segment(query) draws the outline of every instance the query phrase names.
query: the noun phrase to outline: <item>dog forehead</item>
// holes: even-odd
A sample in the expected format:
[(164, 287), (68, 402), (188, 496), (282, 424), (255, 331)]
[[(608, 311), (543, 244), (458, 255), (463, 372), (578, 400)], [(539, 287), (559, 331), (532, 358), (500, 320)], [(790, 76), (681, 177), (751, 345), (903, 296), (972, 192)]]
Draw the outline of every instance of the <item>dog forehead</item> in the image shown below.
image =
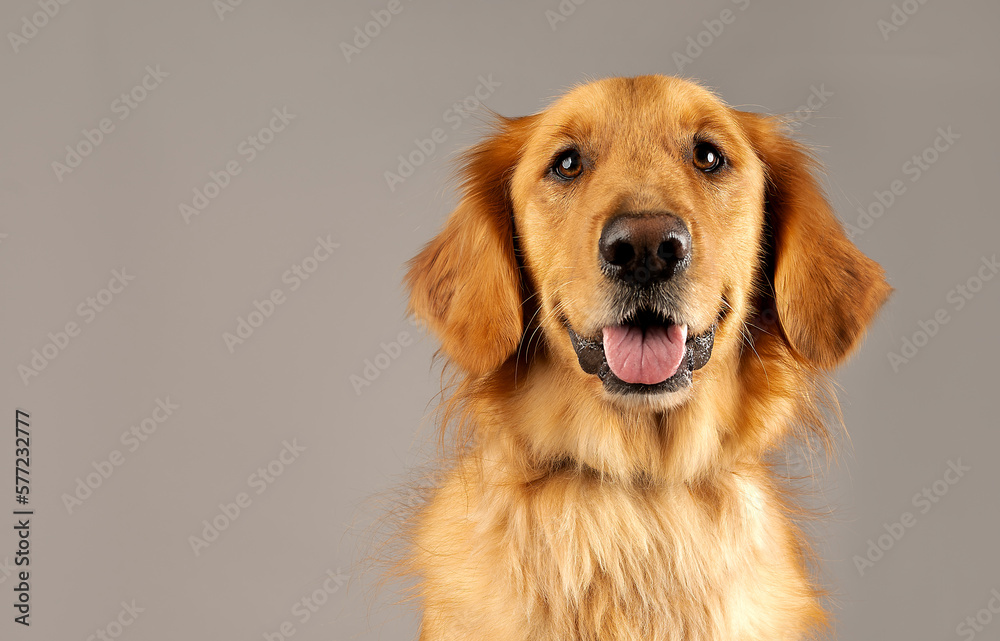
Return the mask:
[(668, 140), (676, 136), (703, 130), (732, 128), (735, 124), (725, 104), (708, 90), (692, 82), (670, 76), (641, 76), (626, 78), (609, 78), (577, 86), (553, 103), (543, 114), (538, 131), (543, 141), (564, 138), (599, 145), (624, 144), (640, 144), (645, 146), (657, 139)]

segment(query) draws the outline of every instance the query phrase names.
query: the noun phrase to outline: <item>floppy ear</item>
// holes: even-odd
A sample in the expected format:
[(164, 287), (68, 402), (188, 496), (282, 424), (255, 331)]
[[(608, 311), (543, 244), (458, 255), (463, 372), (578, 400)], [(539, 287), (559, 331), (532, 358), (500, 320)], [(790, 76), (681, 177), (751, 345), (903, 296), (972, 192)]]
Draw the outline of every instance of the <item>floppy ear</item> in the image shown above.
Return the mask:
[(441, 232), (410, 262), (406, 281), (410, 291), (409, 311), (425, 322), (440, 338), (443, 351), (462, 368), (476, 377), (492, 371), (518, 350), (523, 331), (521, 278), (514, 250), (513, 214), (510, 193), (510, 179), (534, 118), (529, 116), (515, 119), (500, 118), (495, 133), (465, 153), (462, 166), (462, 198)]
[(767, 173), (766, 211), (770, 234), (774, 302), (778, 320), (786, 340), (798, 357), (818, 367), (832, 369), (850, 354), (892, 290), (885, 281), (883, 269), (859, 250), (847, 237), (822, 192), (813, 173), (816, 163), (804, 147), (783, 134), (778, 120), (738, 111), (738, 116)]

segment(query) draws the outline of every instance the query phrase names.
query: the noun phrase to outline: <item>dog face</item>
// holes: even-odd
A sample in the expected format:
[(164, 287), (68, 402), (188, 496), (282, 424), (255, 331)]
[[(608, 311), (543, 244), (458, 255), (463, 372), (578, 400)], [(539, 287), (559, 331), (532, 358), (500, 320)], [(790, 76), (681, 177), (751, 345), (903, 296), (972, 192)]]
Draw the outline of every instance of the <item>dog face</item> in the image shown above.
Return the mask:
[[(742, 317), (753, 282), (754, 270), (740, 267), (757, 264), (763, 223), (763, 167), (733, 114), (709, 93), (687, 82), (657, 78), (639, 82), (621, 79), (579, 87), (540, 117), (512, 178), (513, 211), (525, 265), (539, 299), (541, 324), (548, 343), (564, 362), (578, 361), (581, 373), (597, 376), (608, 395), (625, 399), (679, 400), (690, 390), (693, 371), (709, 362), (720, 323), (731, 311)], [(718, 336), (720, 349), (732, 346), (732, 322)]]
[(512, 357), (533, 358), (534, 350), (522, 349), (540, 331), (546, 358), (582, 389), (615, 403), (668, 409), (688, 401), (714, 369), (735, 370), (742, 358), (756, 358), (754, 341), (778, 341), (790, 356), (810, 368), (832, 368), (852, 350), (889, 291), (880, 268), (847, 240), (812, 176), (808, 155), (769, 119), (731, 109), (698, 85), (674, 78), (651, 76), (603, 80), (578, 87), (540, 114), (501, 122), (496, 133), (469, 152), (464, 168), (464, 197), (442, 232), (410, 264), (411, 309), (440, 336), (445, 353), (473, 377), (488, 375)]

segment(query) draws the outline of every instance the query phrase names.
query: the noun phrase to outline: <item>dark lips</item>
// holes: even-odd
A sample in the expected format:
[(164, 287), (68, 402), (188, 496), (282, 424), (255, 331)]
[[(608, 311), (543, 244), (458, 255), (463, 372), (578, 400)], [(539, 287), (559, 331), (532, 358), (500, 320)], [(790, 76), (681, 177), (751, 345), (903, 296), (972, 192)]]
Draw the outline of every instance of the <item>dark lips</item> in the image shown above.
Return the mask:
[(583, 372), (599, 376), (607, 391), (622, 394), (651, 394), (677, 391), (690, 385), (692, 381), (692, 372), (703, 367), (710, 360), (717, 324), (713, 324), (707, 331), (701, 334), (689, 337), (685, 344), (685, 355), (676, 373), (669, 378), (659, 383), (650, 385), (623, 382), (612, 372), (607, 362), (602, 340), (587, 339), (580, 336), (565, 322), (566, 327)]

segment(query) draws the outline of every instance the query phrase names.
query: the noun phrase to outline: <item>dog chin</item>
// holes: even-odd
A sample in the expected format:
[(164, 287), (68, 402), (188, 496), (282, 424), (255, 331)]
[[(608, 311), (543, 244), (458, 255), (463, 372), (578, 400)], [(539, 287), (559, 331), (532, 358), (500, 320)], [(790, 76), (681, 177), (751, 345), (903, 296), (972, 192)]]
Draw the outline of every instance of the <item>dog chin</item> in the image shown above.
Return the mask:
[(627, 411), (646, 411), (665, 412), (679, 407), (690, 401), (694, 394), (693, 384), (688, 386), (678, 390), (640, 393), (623, 393), (609, 390), (607, 386), (603, 386), (602, 395), (604, 400)]

